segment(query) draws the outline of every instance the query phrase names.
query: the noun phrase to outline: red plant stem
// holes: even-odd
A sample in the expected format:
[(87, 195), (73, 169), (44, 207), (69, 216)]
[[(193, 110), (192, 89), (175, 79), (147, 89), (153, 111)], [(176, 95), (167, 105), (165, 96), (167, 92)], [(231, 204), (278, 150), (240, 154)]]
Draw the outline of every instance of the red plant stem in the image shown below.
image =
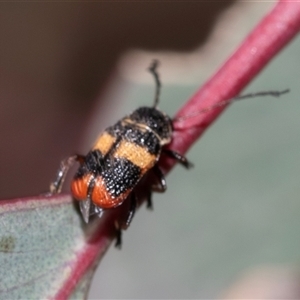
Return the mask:
[[(53, 300), (58, 300), (69, 299), (77, 285), (87, 271), (96, 266), (98, 257), (103, 256), (108, 248), (110, 243), (114, 236), (114, 230), (112, 224), (105, 220), (103, 223), (98, 221), (98, 228), (95, 232), (92, 241), (87, 242), (83, 250), (77, 253), (76, 261), (70, 265), (72, 269), (72, 274), (69, 275), (66, 281), (61, 288), (56, 294)], [(112, 219), (113, 215), (109, 217)]]
[[(206, 82), (202, 88), (198, 90), (192, 98), (181, 108), (176, 117), (185, 116), (189, 115), (197, 111), (213, 106), (222, 101), (230, 99), (238, 95), (241, 91), (267, 64), (299, 31), (300, 27), (300, 3), (283, 0), (281, 0), (276, 5), (272, 11), (262, 20), (243, 42), (237, 50), (225, 63), (213, 77)], [(227, 106), (223, 106), (204, 113), (175, 123), (173, 139), (168, 148), (175, 150), (181, 153), (185, 153), (190, 146), (195, 142), (222, 112)], [(165, 171), (170, 169), (175, 163), (171, 160), (163, 161), (163, 166)]]
[[(278, 2), (273, 10), (265, 17), (245, 40), (239, 48), (220, 69), (181, 109), (177, 115), (177, 117), (188, 115), (205, 108), (213, 106), (221, 101), (235, 97), (258, 73), (298, 32), (300, 28), (300, 3), (282, 0)], [(101, 224), (93, 237), (93, 245), (88, 244), (80, 254), (81, 259), (76, 262), (73, 267), (72, 276), (67, 280), (55, 299), (65, 299), (71, 294), (77, 283), (91, 266), (95, 263), (96, 258), (107, 249), (109, 241), (113, 236), (111, 227), (116, 214), (113, 210)], [(225, 108), (225, 106), (211, 110), (212, 111), (174, 123), (175, 130), (173, 140), (169, 147), (170, 148), (183, 153), (198, 139), (205, 130), (221, 113)], [(169, 160), (162, 160), (164, 170), (169, 170), (175, 162)]]

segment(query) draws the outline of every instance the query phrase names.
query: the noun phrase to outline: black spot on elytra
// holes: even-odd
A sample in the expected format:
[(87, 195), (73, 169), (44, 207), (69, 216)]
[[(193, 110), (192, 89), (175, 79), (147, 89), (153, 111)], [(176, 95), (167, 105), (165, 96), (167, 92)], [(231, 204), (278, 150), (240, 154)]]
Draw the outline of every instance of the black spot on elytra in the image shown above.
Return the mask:
[(138, 127), (134, 124), (130, 124), (124, 125), (120, 121), (106, 130), (109, 134), (113, 136), (118, 140), (125, 140), (129, 142), (147, 149), (149, 153), (154, 155), (158, 155), (161, 149), (160, 141), (154, 133), (148, 130), (143, 131)]
[(102, 176), (106, 185), (107, 191), (114, 197), (119, 197), (124, 191), (125, 193), (128, 189), (132, 189), (136, 185), (139, 180), (141, 176), (141, 169), (126, 159), (120, 158), (116, 158), (112, 159), (107, 159), (106, 164), (106, 168), (102, 171)]
[(93, 150), (95, 151), (91, 151), (86, 155), (84, 163), (80, 166), (74, 178), (76, 179), (81, 177), (88, 173), (92, 173), (97, 176), (97, 175), (101, 174), (103, 166), (104, 166), (104, 161), (102, 153), (98, 150)]

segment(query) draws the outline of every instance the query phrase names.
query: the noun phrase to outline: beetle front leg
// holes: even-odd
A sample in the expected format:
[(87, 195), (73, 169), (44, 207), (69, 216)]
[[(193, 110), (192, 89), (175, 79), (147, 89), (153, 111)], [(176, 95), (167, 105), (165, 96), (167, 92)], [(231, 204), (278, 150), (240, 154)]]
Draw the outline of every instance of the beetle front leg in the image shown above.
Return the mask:
[(50, 185), (50, 193), (52, 194), (56, 194), (61, 192), (63, 184), (65, 180), (67, 174), (70, 168), (75, 162), (79, 162), (81, 164), (84, 162), (85, 156), (81, 155), (73, 155), (61, 161), (60, 168), (59, 168), (57, 173), (56, 178)]
[(193, 167), (193, 164), (191, 162), (190, 163), (186, 157), (175, 151), (168, 149), (162, 149), (163, 153), (170, 157), (176, 160), (186, 168), (188, 169), (192, 167)]

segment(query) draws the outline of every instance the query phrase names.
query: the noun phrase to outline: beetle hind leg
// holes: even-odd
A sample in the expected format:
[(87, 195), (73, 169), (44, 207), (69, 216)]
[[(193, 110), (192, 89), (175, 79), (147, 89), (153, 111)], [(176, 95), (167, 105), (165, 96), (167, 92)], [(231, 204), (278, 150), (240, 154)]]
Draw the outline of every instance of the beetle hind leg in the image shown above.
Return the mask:
[(114, 224), (116, 232), (116, 238), (115, 247), (121, 249), (122, 243), (122, 230), (124, 230), (128, 228), (131, 223), (135, 213), (137, 204), (137, 198), (135, 193), (133, 193), (129, 196), (131, 197), (128, 199), (130, 201), (129, 205), (128, 214), (125, 222), (123, 221), (121, 221), (115, 220)]
[(152, 196), (152, 192), (155, 192), (162, 193), (166, 191), (167, 187), (166, 181), (162, 171), (161, 170), (156, 164), (152, 169), (152, 174), (154, 175), (155, 179), (155, 184), (152, 184), (148, 191), (146, 195), (146, 208), (152, 210), (153, 208)]
[(99, 217), (97, 218), (101, 218), (104, 212), (104, 209), (103, 209), (96, 205), (94, 205), (93, 212), (95, 214)]

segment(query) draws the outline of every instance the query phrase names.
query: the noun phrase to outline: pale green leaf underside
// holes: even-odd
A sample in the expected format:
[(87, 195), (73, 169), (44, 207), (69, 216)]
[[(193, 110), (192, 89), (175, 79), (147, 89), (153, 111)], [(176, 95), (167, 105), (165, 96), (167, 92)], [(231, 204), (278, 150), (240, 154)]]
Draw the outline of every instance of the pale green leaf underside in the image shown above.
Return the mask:
[[(42, 299), (55, 297), (70, 276), (79, 253), (85, 248), (86, 236), (81, 219), (74, 208), (71, 198), (68, 196), (61, 196), (53, 198), (40, 198), (4, 201), (0, 205), (0, 299)], [(80, 290), (86, 290), (82, 286)]]

